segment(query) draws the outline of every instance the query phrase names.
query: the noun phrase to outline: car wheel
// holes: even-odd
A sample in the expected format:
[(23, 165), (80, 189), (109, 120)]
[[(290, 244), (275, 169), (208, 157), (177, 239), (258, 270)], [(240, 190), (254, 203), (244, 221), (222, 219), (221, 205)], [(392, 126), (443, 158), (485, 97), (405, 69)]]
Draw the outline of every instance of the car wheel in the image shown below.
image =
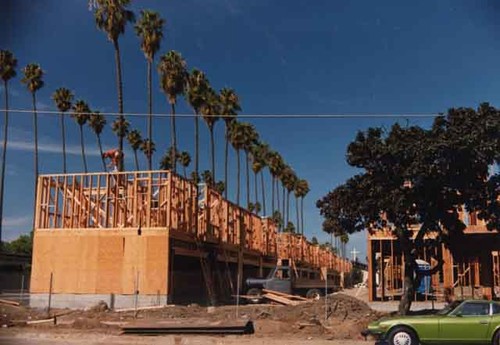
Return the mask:
[(255, 304), (260, 303), (262, 300), (262, 293), (261, 289), (257, 288), (252, 288), (248, 290), (247, 293), (248, 296), (253, 296), (248, 299), (248, 300), (250, 303)]
[(500, 345), (500, 331), (497, 331), (493, 339), (492, 345)]
[(390, 345), (418, 345), (419, 343), (417, 335), (411, 329), (404, 327), (397, 327), (391, 330), (387, 338)]
[(321, 296), (321, 292), (317, 289), (309, 289), (306, 294), (306, 298), (314, 300), (319, 300)]

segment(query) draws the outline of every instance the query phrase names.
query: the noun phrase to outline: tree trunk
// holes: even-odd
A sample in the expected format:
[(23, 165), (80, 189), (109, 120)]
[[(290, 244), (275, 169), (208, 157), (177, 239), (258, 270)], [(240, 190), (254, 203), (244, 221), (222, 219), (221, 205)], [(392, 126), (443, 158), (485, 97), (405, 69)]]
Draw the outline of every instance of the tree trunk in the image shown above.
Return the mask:
[(210, 135), (211, 155), (211, 168), (213, 183), (215, 184), (217, 180), (216, 181), (215, 160), (215, 149), (214, 134), (214, 130), (213, 126), (210, 126), (209, 129)]
[[(118, 105), (119, 119), (122, 120), (124, 119), (123, 112), (123, 90), (122, 86), (121, 65), (120, 50), (118, 40), (114, 40), (113, 43), (115, 51), (116, 76), (117, 83), (118, 101)], [(123, 159), (123, 137), (119, 135), (119, 149), (121, 154), (122, 152), (121, 158), (118, 165), (118, 170), (122, 172), (124, 168)]]
[(5, 105), (4, 131), (3, 140), (2, 158), (1, 159), (2, 165), (0, 175), (1, 173), (0, 180), (0, 254), (3, 250), (2, 235), (3, 225), (2, 227), (3, 219), (3, 210), (4, 192), (5, 170), (6, 161), (6, 157), (8, 138), (8, 127), (9, 115), (8, 111), (9, 107), (8, 100), (8, 85), (7, 80), (4, 80)]
[(185, 179), (187, 179), (186, 166), (183, 165), (183, 174)]
[(175, 109), (175, 103), (171, 103), (171, 137), (172, 147), (173, 149), (171, 155), (171, 160), (173, 172), (176, 173), (176, 169), (177, 161), (176, 156), (177, 152), (176, 133)]
[(282, 230), (286, 227), (285, 220), (286, 205), (286, 201), (285, 188), (283, 184), (282, 187), (282, 220), (283, 218), (282, 225)]
[(240, 150), (238, 149), (236, 150), (237, 154), (237, 194), (236, 198), (237, 202), (237, 205), (240, 206)]
[(303, 208), (304, 204), (304, 197), (302, 197), (301, 200), (301, 226), (302, 236), (304, 233), (304, 206)]
[(281, 205), (280, 200), (279, 181), (276, 177), (275, 181), (276, 193), (276, 200), (277, 204), (276, 205), (277, 210), (281, 215), (280, 209)]
[(271, 204), (272, 202), (271, 209), (271, 217), (274, 213), (275, 209), (275, 180), (274, 176), (271, 175), (272, 179), (271, 181), (272, 187), (271, 186), (272, 193), (272, 197)]
[(229, 154), (229, 130), (228, 123), (226, 123), (225, 132), (225, 160), (224, 167), (225, 165), (224, 178), (224, 184), (225, 188), (224, 192), (224, 196), (227, 200), (228, 190), (228, 174)]
[(61, 128), (62, 142), (63, 163), (63, 173), (66, 174), (67, 172), (66, 150), (65, 130), (65, 116), (64, 112), (61, 112), (60, 117)]
[(195, 124), (195, 172), (197, 179), (199, 175), (199, 116), (197, 111), (195, 111), (195, 118), (194, 116)]
[(34, 111), (33, 115), (34, 115), (33, 119), (34, 133), (34, 158), (35, 180), (35, 191), (36, 189), (36, 182), (39, 174), (38, 161), (38, 127), (36, 101), (36, 97), (35, 92), (32, 92), (33, 111)]
[(296, 213), (296, 218), (297, 226), (296, 224), (297, 233), (301, 234), (299, 219), (299, 198), (297, 197), (295, 197)]
[(83, 127), (83, 126), (84, 125), (79, 125), (80, 133), (81, 151), (84, 168), (84, 172), (86, 173), (88, 172), (86, 159), (84, 147)]
[(260, 173), (261, 178), (262, 192), (262, 205), (263, 215), (266, 216), (266, 205), (265, 188), (264, 173), (263, 169)]
[(107, 171), (106, 164), (105, 160), (103, 156), (102, 144), (101, 141), (100, 134), (96, 134), (97, 138), (98, 148), (99, 146), (100, 155), (103, 166), (103, 171), (105, 172)]
[[(258, 202), (258, 181), (257, 177), (258, 173), (256, 172), (254, 172), (254, 192), (255, 202), (256, 206)], [(257, 212), (256, 212), (257, 214), (259, 213)]]
[(287, 191), (287, 198), (286, 207), (286, 211), (287, 225), (290, 220), (290, 216), (289, 218), (290, 212), (289, 213), (290, 209), (290, 191)]
[(246, 182), (247, 200), (247, 206), (245, 207), (249, 208), (250, 202), (250, 186), (249, 167), (249, 158), (248, 151), (245, 150), (246, 162)]
[[(147, 84), (148, 92), (148, 109), (149, 113), (148, 122), (148, 134), (149, 142), (151, 143), (153, 142), (152, 135), (152, 61), (148, 58), (147, 65), (148, 70), (147, 73), (148, 73), (147, 80), (148, 86)], [(151, 154), (147, 156), (148, 160), (148, 170), (152, 171), (152, 154)]]
[(137, 154), (137, 150), (134, 150), (134, 159), (136, 168), (136, 172), (137, 171), (141, 170), (139, 168), (139, 163)]

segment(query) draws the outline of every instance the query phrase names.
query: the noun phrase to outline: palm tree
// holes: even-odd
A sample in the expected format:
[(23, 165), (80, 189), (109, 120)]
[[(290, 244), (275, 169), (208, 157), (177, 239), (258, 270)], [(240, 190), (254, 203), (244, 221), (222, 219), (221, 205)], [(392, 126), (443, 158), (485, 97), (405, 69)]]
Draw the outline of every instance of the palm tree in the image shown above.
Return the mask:
[(161, 170), (170, 170), (172, 169), (172, 165), (171, 160), (172, 158), (170, 150), (167, 150), (160, 160), (160, 164), (159, 165)]
[[(171, 145), (173, 149), (172, 153), (177, 151), (176, 129), (175, 112), (175, 107), (177, 100), (177, 96), (184, 94), (186, 86), (188, 74), (186, 68), (186, 63), (181, 54), (175, 51), (171, 51), (161, 57), (158, 67), (158, 71), (160, 75), (160, 84), (171, 106)], [(176, 160), (173, 156), (171, 160), (173, 164), (173, 171), (176, 172)]]
[(307, 181), (303, 179), (299, 179), (301, 180), (298, 180), (296, 185), (295, 194), (296, 197), (301, 199), (301, 208), (300, 215), (301, 213), (300, 219), (301, 217), (300, 226), (300, 231), (303, 235), (304, 233), (304, 213), (303, 204), (305, 196), (309, 193), (310, 189)]
[(286, 174), (284, 178), (284, 186), (287, 192), (286, 211), (286, 223), (290, 222), (289, 221), (289, 215), (290, 195), (293, 190), (294, 190), (298, 179), (294, 171), (290, 168), (288, 168), (285, 173)]
[(66, 173), (67, 171), (66, 151), (65, 128), (65, 112), (71, 109), (74, 96), (72, 92), (68, 89), (63, 87), (58, 89), (53, 93), (52, 97), (57, 107), (60, 112), (61, 134), (62, 140), (63, 166), (63, 172)]
[(184, 151), (180, 153), (179, 159), (181, 166), (182, 164), (183, 170), (184, 178), (187, 178), (186, 170), (189, 165), (190, 165), (191, 161), (191, 157), (188, 152)]
[(101, 134), (107, 122), (105, 118), (99, 111), (94, 111), (90, 116), (89, 121), (89, 125), (93, 132), (96, 134), (98, 147), (99, 147), (100, 155), (103, 166), (103, 171), (107, 172), (105, 160), (103, 156), (103, 152), (101, 140)]
[[(160, 47), (160, 43), (163, 37), (163, 27), (165, 22), (156, 11), (145, 10), (141, 10), (141, 16), (135, 27), (136, 34), (141, 38), (141, 48), (145, 55), (147, 62), (147, 78), (148, 100), (148, 109), (149, 113), (148, 122), (148, 139), (152, 142), (152, 66), (155, 54), (157, 53)], [(148, 170), (152, 170), (152, 156), (148, 155)]]
[[(278, 191), (277, 184), (277, 180), (283, 168), (284, 164), (283, 159), (279, 153), (275, 151), (270, 151), (267, 157), (267, 163), (272, 179), (272, 214), (277, 209), (279, 212), (279, 193), (276, 193), (276, 198), (275, 197), (275, 191)], [(275, 198), (277, 202), (275, 206)]]
[(88, 105), (85, 101), (81, 100), (77, 100), (72, 108), (73, 112), (71, 116), (79, 126), (80, 134), (80, 138), (82, 158), (84, 167), (84, 172), (86, 173), (88, 172), (86, 159), (84, 145), (83, 127), (89, 119), (91, 111)]
[(21, 81), (22, 83), (26, 84), (27, 87), (32, 96), (33, 112), (34, 142), (34, 156), (35, 178), (35, 189), (36, 187), (36, 180), (39, 174), (38, 159), (38, 123), (36, 103), (36, 92), (44, 86), (44, 81), (42, 80), (44, 73), (39, 64), (28, 64), (23, 70), (24, 76)]
[(194, 172), (198, 177), (199, 173), (199, 112), (205, 101), (205, 96), (207, 92), (210, 87), (209, 82), (204, 73), (194, 68), (188, 77), (188, 87), (187, 98), (188, 102), (193, 109), (195, 116), (194, 115), (195, 127), (195, 170)]
[(242, 127), (243, 127), (241, 123), (237, 121), (235, 121), (230, 124), (229, 137), (230, 142), (233, 147), (236, 151), (237, 155), (237, 187), (236, 202), (239, 206), (240, 204), (240, 152), (244, 147), (244, 135)]
[(146, 139), (142, 142), (141, 149), (145, 155), (148, 161), (149, 162), (152, 158), (153, 153), (156, 151), (155, 143), (153, 142), (149, 139)]
[(0, 252), (2, 252), (2, 231), (3, 211), (4, 189), (6, 156), (8, 137), (9, 106), (8, 97), (8, 82), (16, 76), (17, 60), (11, 52), (6, 50), (0, 50), (0, 76), (3, 80), (5, 100), (4, 130), (3, 141), (2, 159), (1, 160), (2, 164), (0, 180)]
[(134, 159), (137, 172), (139, 169), (140, 171), (139, 166), (138, 158), (137, 154), (137, 150), (139, 150), (142, 145), (143, 141), (141, 134), (138, 130), (134, 129), (135, 130), (130, 131), (127, 136), (128, 141), (134, 153)]
[[(130, 0), (96, 0), (96, 7), (94, 13), (96, 24), (98, 28), (106, 33), (109, 41), (111, 41), (114, 47), (115, 52), (116, 78), (118, 95), (119, 119), (121, 123), (125, 121), (123, 114), (123, 98), (122, 77), (120, 51), (118, 39), (120, 35), (124, 33), (127, 23), (134, 22), (135, 18), (134, 13), (126, 8), (130, 5)], [(119, 148), (120, 152), (123, 152), (123, 136), (118, 136), (119, 142)], [(123, 171), (123, 154), (117, 170)]]
[(225, 123), (225, 172), (224, 176), (225, 192), (225, 198), (227, 198), (228, 174), (228, 168), (229, 152), (228, 148), (229, 144), (229, 129), (231, 122), (235, 120), (238, 111), (242, 111), (241, 110), (239, 99), (237, 95), (233, 89), (223, 88), (220, 93), (221, 105), (221, 114)]
[(247, 201), (247, 205), (251, 204), (250, 203), (250, 182), (249, 173), (250, 155), (252, 148), (255, 144), (259, 137), (257, 132), (254, 126), (249, 123), (242, 123), (244, 136), (244, 143), (243, 150), (245, 151), (246, 159), (246, 179)]
[[(120, 116), (116, 118), (112, 124), (112, 130), (118, 138), (119, 142), (123, 143), (123, 139), (128, 135), (130, 123), (122, 116)], [(121, 161), (120, 163), (121, 167), (121, 171), (123, 171), (124, 165), (123, 159), (124, 159), (123, 149), (123, 145), (122, 144), (119, 150), (121, 154)]]
[(219, 120), (220, 108), (220, 96), (211, 88), (209, 88), (204, 96), (204, 102), (200, 110), (203, 118), (209, 130), (210, 136), (210, 141), (211, 173), (214, 181), (216, 181), (215, 160), (215, 144), (214, 131), (215, 123)]
[[(261, 179), (262, 197), (263, 214), (266, 215), (266, 206), (265, 183), (263, 171), (263, 170), (267, 165), (267, 157), (269, 153), (269, 145), (265, 143), (259, 141), (256, 145), (256, 155), (257, 162), (260, 168), (258, 171), (260, 174)], [(257, 180), (256, 183), (257, 185)]]

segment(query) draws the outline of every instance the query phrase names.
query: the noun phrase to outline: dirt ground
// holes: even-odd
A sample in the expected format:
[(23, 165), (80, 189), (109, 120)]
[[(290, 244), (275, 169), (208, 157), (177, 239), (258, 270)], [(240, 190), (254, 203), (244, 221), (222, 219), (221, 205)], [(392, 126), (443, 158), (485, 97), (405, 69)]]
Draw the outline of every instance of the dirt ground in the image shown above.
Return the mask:
[[(73, 343), (71, 339), (76, 340), (75, 345), (83, 338), (87, 344), (90, 336), (95, 338), (95, 343), (99, 344), (101, 340), (107, 343), (145, 344), (139, 336), (132, 337), (133, 341), (124, 341), (128, 336), (120, 336), (120, 325), (137, 320), (192, 320), (219, 321), (241, 319), (254, 321), (255, 334), (250, 336), (230, 337), (206, 337), (207, 342), (200, 342), (200, 344), (267, 344), (271, 338), (274, 345), (277, 340), (288, 339), (282, 344), (292, 344), (296, 340), (301, 344), (306, 340), (324, 340), (331, 344), (336, 344), (331, 340), (342, 340), (339, 344), (351, 344), (343, 340), (364, 340), (359, 333), (372, 321), (380, 318), (383, 314), (372, 310), (366, 303), (351, 296), (340, 293), (318, 301), (305, 302), (295, 306), (286, 306), (266, 304), (258, 305), (244, 305), (237, 308), (233, 306), (203, 307), (197, 305), (185, 306), (169, 306), (162, 309), (140, 311), (135, 318), (133, 312), (115, 312), (107, 310), (105, 304), (85, 311), (54, 310), (52, 315), (57, 315), (56, 322), (31, 325), (25, 325), (23, 321), (47, 319), (47, 312), (22, 307), (0, 306), (0, 336), (7, 336), (9, 342), (23, 344), (35, 340), (42, 344), (45, 336), (50, 341), (61, 340), (66, 343)], [(176, 345), (196, 344), (200, 337), (161, 337)]]

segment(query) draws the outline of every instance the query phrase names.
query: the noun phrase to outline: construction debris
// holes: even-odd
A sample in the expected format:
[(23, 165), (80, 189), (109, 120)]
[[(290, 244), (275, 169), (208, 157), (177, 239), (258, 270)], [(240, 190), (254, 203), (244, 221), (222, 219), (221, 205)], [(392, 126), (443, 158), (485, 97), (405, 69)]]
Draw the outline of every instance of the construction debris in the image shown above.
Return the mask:
[(20, 306), (20, 303), (13, 301), (2, 299), (0, 299), (0, 304), (4, 304), (14, 306)]
[(145, 321), (130, 323), (121, 327), (123, 334), (155, 335), (158, 334), (254, 334), (254, 329), (252, 321), (234, 321), (226, 322), (222, 321), (210, 322), (198, 319), (187, 319), (189, 320), (169, 321), (158, 321), (154, 322), (150, 321)]

